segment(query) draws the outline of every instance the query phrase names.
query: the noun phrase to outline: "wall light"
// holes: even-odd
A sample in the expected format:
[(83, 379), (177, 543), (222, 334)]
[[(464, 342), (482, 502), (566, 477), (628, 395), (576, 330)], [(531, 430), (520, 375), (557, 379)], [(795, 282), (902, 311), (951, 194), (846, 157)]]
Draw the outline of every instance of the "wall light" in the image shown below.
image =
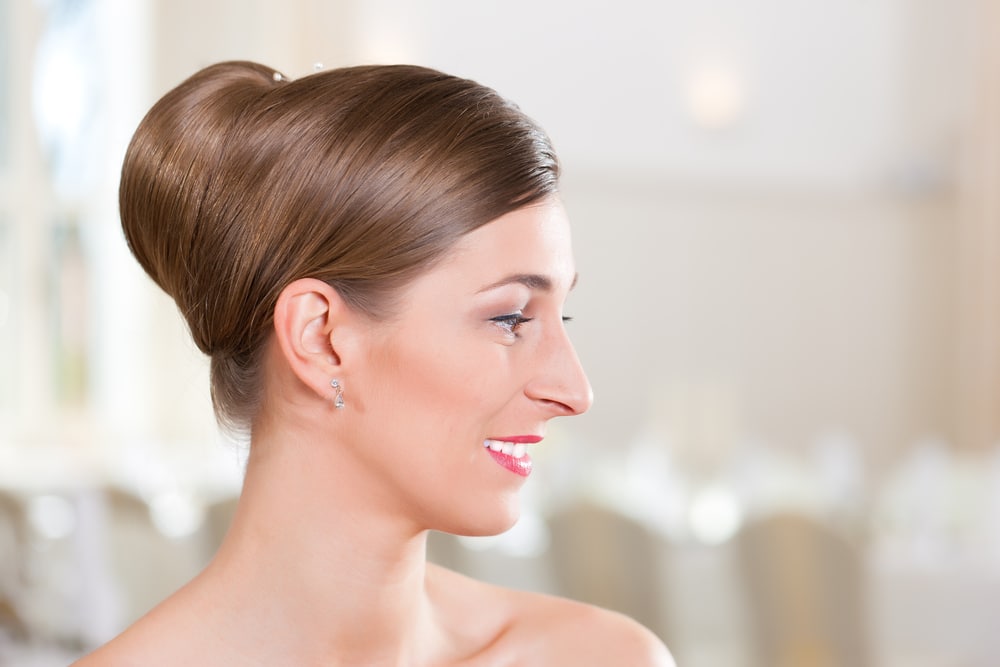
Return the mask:
[(690, 115), (698, 126), (710, 130), (719, 130), (726, 129), (736, 124), (744, 116), (746, 101), (746, 92), (744, 79), (731, 67), (717, 64), (705, 64), (695, 68), (687, 79), (685, 97)]

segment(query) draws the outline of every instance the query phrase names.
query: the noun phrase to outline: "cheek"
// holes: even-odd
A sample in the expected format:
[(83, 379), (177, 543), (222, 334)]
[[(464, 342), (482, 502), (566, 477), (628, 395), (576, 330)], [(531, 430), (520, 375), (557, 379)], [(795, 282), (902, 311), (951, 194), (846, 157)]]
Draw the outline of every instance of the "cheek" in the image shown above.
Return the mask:
[(482, 359), (478, 359), (460, 345), (438, 347), (432, 350), (415, 350), (409, 360), (412, 365), (406, 375), (415, 380), (424, 399), (433, 402), (440, 402), (445, 406), (456, 403), (464, 404), (470, 401), (482, 400), (482, 390), (484, 389)]
[(509, 391), (509, 372), (505, 357), (508, 351), (495, 343), (459, 338), (412, 341), (398, 347), (386, 367), (389, 371), (386, 381), (395, 386), (394, 398), (420, 410), (433, 419), (448, 419), (452, 416), (460, 418), (472, 411), (479, 413), (507, 400)]

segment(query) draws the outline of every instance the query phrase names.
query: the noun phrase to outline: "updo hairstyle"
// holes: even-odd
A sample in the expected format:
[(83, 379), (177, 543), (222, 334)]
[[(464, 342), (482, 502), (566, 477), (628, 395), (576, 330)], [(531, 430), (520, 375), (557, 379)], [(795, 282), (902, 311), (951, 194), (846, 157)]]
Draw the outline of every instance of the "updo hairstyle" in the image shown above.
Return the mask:
[(364, 66), (327, 70), (292, 81), (261, 64), (228, 61), (207, 67), (180, 84), (155, 104), (138, 126), (124, 161), (120, 191), (121, 222), (131, 251), (151, 278), (174, 299), (199, 349), (211, 357), (211, 397), (220, 425), (239, 430), (249, 428), (260, 404), (262, 353), (273, 329), (273, 311), (282, 288), (307, 276), (327, 282), (354, 308), (380, 320), (392, 316), (397, 290), (440, 259), (461, 236), (509, 212), (554, 194), (560, 169), (549, 140), (537, 125), (493, 90), (471, 81), (417, 66)]

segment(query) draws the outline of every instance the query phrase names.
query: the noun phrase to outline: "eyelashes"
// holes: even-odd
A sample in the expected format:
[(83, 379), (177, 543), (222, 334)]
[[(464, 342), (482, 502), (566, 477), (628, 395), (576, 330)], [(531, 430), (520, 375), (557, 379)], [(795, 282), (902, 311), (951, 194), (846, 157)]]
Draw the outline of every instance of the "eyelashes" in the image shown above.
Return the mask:
[(490, 318), (490, 321), (494, 323), (507, 334), (517, 336), (519, 328), (524, 324), (533, 320), (535, 318), (526, 317), (520, 312), (517, 312)]
[[(517, 312), (490, 318), (490, 321), (494, 323), (507, 334), (517, 337), (519, 328), (524, 324), (531, 322), (534, 318), (525, 316), (520, 312)], [(565, 323), (572, 321), (573, 317), (564, 316), (560, 319)]]

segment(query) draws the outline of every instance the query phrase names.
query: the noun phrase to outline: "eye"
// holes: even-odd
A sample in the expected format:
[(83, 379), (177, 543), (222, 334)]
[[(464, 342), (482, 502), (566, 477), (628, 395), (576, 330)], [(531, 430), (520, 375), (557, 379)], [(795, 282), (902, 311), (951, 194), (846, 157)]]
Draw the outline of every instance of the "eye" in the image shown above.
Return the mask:
[(520, 312), (517, 312), (491, 318), (490, 321), (494, 323), (507, 334), (516, 336), (520, 326), (525, 323), (529, 322), (534, 318), (526, 317)]

